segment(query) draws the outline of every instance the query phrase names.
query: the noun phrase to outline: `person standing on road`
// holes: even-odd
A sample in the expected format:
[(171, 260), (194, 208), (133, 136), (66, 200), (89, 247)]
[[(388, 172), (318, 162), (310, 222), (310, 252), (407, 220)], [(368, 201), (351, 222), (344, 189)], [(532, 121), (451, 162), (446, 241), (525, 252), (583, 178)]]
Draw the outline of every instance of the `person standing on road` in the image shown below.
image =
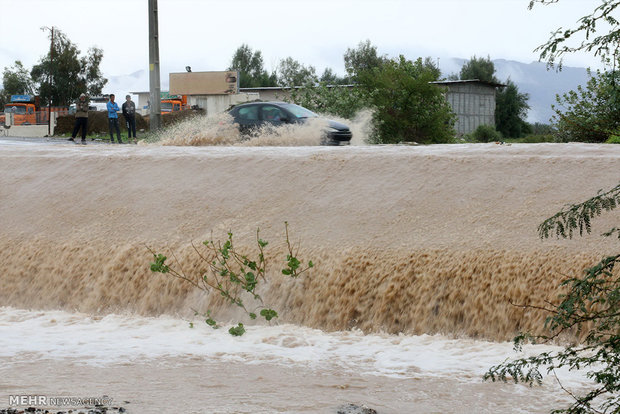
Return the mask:
[(135, 104), (131, 99), (131, 95), (126, 95), (126, 102), (122, 106), (122, 112), (127, 124), (128, 134), (128, 138), (130, 142), (133, 132), (133, 138), (136, 138), (136, 132), (135, 109)]
[(108, 115), (109, 127), (110, 139), (111, 143), (114, 143), (113, 129), (114, 131), (115, 129), (119, 145), (122, 144), (118, 119), (118, 113), (117, 113), (120, 109), (118, 105), (115, 101), (115, 95), (111, 93), (109, 102), (107, 104)]
[(81, 127), (81, 143), (85, 145), (86, 143), (86, 137), (88, 125), (88, 116), (89, 104), (86, 96), (83, 92), (79, 97), (80, 98), (76, 101), (75, 124), (71, 138), (68, 140), (74, 142), (75, 138)]

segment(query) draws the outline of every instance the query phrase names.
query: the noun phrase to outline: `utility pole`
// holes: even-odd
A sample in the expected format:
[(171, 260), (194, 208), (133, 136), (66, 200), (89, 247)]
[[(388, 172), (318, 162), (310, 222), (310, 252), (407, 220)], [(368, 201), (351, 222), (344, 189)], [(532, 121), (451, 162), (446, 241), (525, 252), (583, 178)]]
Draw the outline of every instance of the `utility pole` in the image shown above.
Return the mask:
[(150, 131), (155, 131), (159, 129), (161, 125), (161, 99), (160, 76), (159, 48), (158, 29), (158, 13), (157, 0), (148, 0), (149, 24), (149, 59), (150, 97)]
[(53, 49), (54, 41), (54, 28), (53, 26), (50, 28), (45, 26), (40, 28), (43, 30), (50, 30), (51, 32), (50, 58), (50, 67), (49, 71), (48, 78), (50, 85), (50, 90), (48, 100), (48, 136), (51, 136), (51, 102), (52, 98), (53, 76), (53, 69), (54, 47)]

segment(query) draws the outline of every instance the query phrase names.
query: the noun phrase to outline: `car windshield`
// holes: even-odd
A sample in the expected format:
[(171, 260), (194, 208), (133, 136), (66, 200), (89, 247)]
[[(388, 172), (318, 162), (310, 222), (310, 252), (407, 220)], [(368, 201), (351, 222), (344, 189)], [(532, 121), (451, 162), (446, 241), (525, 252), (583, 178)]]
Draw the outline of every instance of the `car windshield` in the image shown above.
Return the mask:
[(161, 111), (167, 112), (171, 112), (172, 110), (172, 105), (174, 105), (170, 102), (162, 102), (161, 105)]
[(25, 114), (26, 112), (26, 107), (24, 106), (8, 106), (5, 108), (5, 112), (9, 112), (17, 114)]
[(318, 115), (311, 111), (298, 105), (294, 104), (284, 104), (280, 106), (286, 109), (292, 113), (296, 118), (311, 118), (318, 117)]

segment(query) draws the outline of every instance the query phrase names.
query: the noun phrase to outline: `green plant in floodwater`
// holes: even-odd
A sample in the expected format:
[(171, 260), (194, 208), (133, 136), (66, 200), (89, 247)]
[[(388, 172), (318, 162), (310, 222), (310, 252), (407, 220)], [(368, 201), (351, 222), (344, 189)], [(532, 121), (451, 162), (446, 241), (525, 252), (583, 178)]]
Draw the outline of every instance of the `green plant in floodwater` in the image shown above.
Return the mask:
[(237, 323), (239, 324), (235, 327), (231, 327), (228, 332), (233, 336), (241, 336), (245, 333), (245, 329), (243, 324), (241, 323)]
[[(593, 267), (586, 269), (583, 276), (566, 279), (559, 285), (568, 292), (561, 294), (556, 304), (549, 302), (543, 306), (522, 305), (522, 307), (543, 310), (549, 314), (545, 321), (545, 328), (551, 332), (547, 335), (533, 335), (523, 332), (513, 339), (515, 350), (520, 351), (524, 342), (548, 342), (556, 339), (564, 333), (570, 333), (584, 339), (580, 343), (568, 345), (562, 351), (542, 353), (536, 356), (509, 361), (490, 368), (484, 376), (485, 380), (522, 382), (530, 385), (543, 383), (541, 370), (555, 374), (555, 369), (586, 370), (586, 375), (595, 385), (584, 393), (572, 392), (560, 385), (573, 399), (573, 403), (567, 408), (552, 411), (571, 413), (620, 413), (620, 274), (615, 266), (620, 262), (620, 253), (604, 258)], [(557, 237), (570, 238), (578, 231), (580, 235), (591, 232), (591, 220), (603, 211), (611, 211), (620, 205), (620, 184), (607, 192), (603, 192), (582, 203), (569, 206), (545, 221), (538, 227), (540, 238)], [(602, 235), (620, 237), (620, 228), (615, 227)]]
[[(242, 308), (251, 319), (257, 319), (257, 313), (269, 322), (278, 317), (278, 313), (264, 303), (257, 291), (259, 284), (266, 281), (267, 263), (265, 257), (264, 250), (268, 242), (260, 238), (260, 230), (256, 229), (256, 251), (254, 257), (239, 252), (234, 243), (233, 234), (230, 230), (225, 242), (209, 240), (203, 242), (204, 251), (200, 251), (196, 246), (192, 245), (196, 253), (206, 266), (206, 270), (190, 275), (185, 274), (182, 269), (179, 271), (167, 264), (167, 257), (150, 250), (154, 258), (154, 262), (150, 264), (151, 271), (168, 275), (182, 280), (205, 292), (216, 291), (228, 302)], [(287, 222), (285, 222), (285, 229), (287, 252), (285, 265), (281, 273), (295, 279), (315, 265), (310, 261), (305, 265), (297, 258), (297, 254), (290, 241)], [(203, 315), (206, 324), (215, 329), (219, 327), (218, 322), (211, 316), (211, 311), (207, 310)], [(241, 336), (245, 331), (243, 324), (239, 323), (236, 327), (230, 328), (229, 333), (234, 336)], [(248, 309), (244, 300), (247, 296), (259, 304), (255, 309)]]

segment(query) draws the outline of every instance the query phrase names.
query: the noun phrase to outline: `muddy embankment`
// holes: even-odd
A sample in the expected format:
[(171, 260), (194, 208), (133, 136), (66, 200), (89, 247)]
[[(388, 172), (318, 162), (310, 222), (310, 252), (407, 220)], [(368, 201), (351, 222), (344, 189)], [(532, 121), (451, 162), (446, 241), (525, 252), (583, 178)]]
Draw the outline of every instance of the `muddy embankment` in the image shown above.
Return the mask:
[[(134, 312), (145, 315), (170, 314), (188, 315), (190, 308), (206, 309), (208, 299), (183, 283), (149, 271), (151, 257), (147, 247), (176, 257), (186, 272), (200, 271), (202, 265), (190, 246), (211, 237), (223, 240), (230, 229), (241, 246), (251, 246), (257, 227), (270, 243), (268, 251), (272, 271), (262, 297), (282, 313), (279, 320), (333, 331), (356, 327), (368, 332), (443, 333), (505, 341), (521, 329), (537, 330), (545, 316), (510, 304), (538, 303), (556, 297), (558, 281), (581, 272), (615, 247), (598, 235), (618, 222), (618, 212), (607, 213), (595, 221), (593, 235), (573, 240), (539, 240), (536, 226), (567, 203), (583, 201), (602, 189), (615, 186), (620, 178), (620, 147), (582, 144), (505, 146), (486, 144), (421, 147), (270, 148), (126, 146), (2, 146), (0, 153), (0, 304), (23, 308), (72, 310), (95, 313)], [(286, 281), (275, 264), (283, 255), (284, 221), (289, 222), (292, 240), (300, 246), (300, 257), (313, 260), (317, 266), (300, 280)], [(222, 306), (212, 301), (210, 308)]]

